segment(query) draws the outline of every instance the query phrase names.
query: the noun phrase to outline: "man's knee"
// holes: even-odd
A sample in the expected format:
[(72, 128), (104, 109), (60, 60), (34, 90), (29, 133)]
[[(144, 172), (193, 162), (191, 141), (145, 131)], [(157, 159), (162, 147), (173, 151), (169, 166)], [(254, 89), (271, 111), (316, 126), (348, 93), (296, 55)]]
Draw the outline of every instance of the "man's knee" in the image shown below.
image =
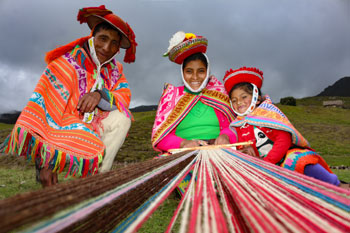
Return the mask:
[(111, 111), (106, 119), (103, 120), (102, 123), (104, 127), (105, 130), (112, 131), (116, 129), (123, 131), (128, 131), (131, 125), (131, 121), (130, 118), (126, 117), (124, 113), (122, 113), (118, 110), (114, 110), (116, 111)]

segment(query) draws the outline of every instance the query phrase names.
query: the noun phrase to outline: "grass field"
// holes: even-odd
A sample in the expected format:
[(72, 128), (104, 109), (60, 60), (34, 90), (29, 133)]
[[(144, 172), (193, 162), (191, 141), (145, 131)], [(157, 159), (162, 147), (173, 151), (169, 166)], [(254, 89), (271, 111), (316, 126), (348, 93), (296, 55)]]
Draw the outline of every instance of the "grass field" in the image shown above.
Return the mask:
[[(324, 108), (319, 104), (310, 104), (311, 102), (319, 103), (314, 100), (304, 100), (303, 104), (298, 100), (298, 106), (279, 106), (298, 130), (308, 139), (312, 147), (322, 155), (331, 167), (343, 165), (348, 169), (333, 169), (340, 179), (350, 183), (350, 109), (328, 108)], [(157, 153), (153, 150), (150, 141), (155, 112), (150, 112), (134, 113), (135, 120), (129, 132), (127, 139), (116, 157), (113, 169), (115, 169), (126, 164), (145, 160), (153, 158)], [(0, 156), (0, 199), (2, 199), (24, 192), (40, 189), (40, 185), (35, 182), (35, 173), (33, 164), (15, 156), (3, 156)], [(178, 202), (178, 198), (174, 195), (166, 201), (160, 209), (155, 212), (150, 221), (149, 220), (139, 232), (162, 232), (169, 221), (173, 211)], [(0, 141), (3, 141), (10, 131), (13, 125), (0, 124)], [(60, 182), (69, 182), (69, 179), (66, 181), (61, 173), (60, 178)], [(305, 105), (307, 103), (311, 105)]]

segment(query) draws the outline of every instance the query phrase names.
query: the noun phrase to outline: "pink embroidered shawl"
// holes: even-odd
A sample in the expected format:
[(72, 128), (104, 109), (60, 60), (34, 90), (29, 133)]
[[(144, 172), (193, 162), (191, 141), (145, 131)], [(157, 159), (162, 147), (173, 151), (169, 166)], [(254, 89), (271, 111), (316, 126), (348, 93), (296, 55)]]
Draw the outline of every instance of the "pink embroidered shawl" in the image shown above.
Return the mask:
[(214, 108), (222, 112), (230, 122), (234, 119), (234, 116), (229, 103), (229, 98), (225, 89), (221, 82), (213, 76), (211, 76), (205, 89), (198, 95), (191, 94), (184, 91), (184, 86), (176, 87), (170, 84), (166, 84), (158, 105), (158, 107), (154, 124), (152, 131), (152, 144), (154, 148), (156, 144), (173, 130), (184, 118), (196, 103), (200, 100), (205, 104)]

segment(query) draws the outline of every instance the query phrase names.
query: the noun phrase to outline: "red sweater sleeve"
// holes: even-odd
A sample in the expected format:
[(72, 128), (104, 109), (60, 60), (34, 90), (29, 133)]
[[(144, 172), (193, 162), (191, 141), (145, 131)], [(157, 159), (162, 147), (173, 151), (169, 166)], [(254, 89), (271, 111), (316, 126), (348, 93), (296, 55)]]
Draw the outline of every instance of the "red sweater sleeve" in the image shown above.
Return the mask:
[(274, 136), (274, 143), (272, 148), (265, 158), (263, 159), (266, 161), (270, 162), (274, 164), (278, 163), (285, 155), (292, 144), (292, 139), (290, 133), (284, 131), (278, 130), (273, 130)]

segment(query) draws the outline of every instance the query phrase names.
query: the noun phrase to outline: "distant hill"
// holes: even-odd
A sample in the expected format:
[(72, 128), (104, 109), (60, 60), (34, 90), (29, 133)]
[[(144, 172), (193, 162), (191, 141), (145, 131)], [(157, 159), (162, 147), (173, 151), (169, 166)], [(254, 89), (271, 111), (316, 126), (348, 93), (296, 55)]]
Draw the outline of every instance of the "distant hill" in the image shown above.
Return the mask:
[(1, 123), (10, 124), (15, 124), (21, 112), (19, 111), (15, 111), (11, 112), (2, 114), (0, 114), (0, 121)]
[(133, 112), (140, 112), (153, 111), (157, 110), (158, 105), (157, 107), (157, 105), (151, 105), (147, 106), (141, 105), (143, 106), (138, 106), (134, 108), (131, 108), (130, 111)]
[(346, 97), (350, 97), (350, 77), (343, 77), (334, 83), (333, 85), (329, 86), (326, 88), (319, 94), (316, 96), (335, 96)]
[[(15, 124), (21, 112), (17, 111), (12, 111), (14, 112), (11, 112), (0, 114), (0, 123), (11, 124)], [(129, 110), (132, 112), (142, 112), (153, 111), (157, 110), (158, 105), (151, 105), (147, 106), (141, 105), (143, 106), (138, 106)]]

